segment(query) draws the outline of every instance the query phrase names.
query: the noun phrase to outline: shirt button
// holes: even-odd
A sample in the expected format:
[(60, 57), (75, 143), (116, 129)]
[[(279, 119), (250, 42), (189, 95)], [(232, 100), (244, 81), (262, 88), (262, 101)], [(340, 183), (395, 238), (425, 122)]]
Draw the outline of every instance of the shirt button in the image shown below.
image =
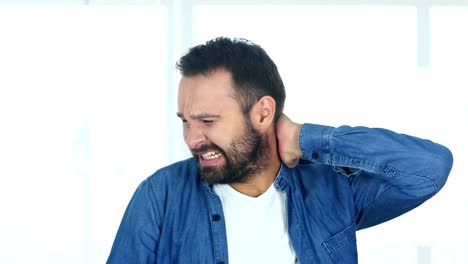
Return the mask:
[(319, 155), (317, 152), (313, 152), (312, 155), (312, 159), (314, 159), (314, 160), (318, 159)]
[[(215, 221), (219, 221), (221, 219), (220, 215), (216, 214), (212, 216), (212, 220)], [(219, 261), (218, 263), (220, 263)]]

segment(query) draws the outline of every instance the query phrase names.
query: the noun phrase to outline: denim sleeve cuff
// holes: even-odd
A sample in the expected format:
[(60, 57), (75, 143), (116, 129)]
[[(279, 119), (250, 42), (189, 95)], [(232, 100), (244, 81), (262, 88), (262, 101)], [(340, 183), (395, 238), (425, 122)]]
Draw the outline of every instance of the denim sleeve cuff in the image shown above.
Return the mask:
[(324, 156), (328, 156), (330, 149), (329, 142), (329, 138), (333, 130), (333, 127), (321, 125), (313, 124), (303, 124), (299, 133), (299, 145), (301, 149), (302, 153), (302, 159), (313, 161), (323, 160)]

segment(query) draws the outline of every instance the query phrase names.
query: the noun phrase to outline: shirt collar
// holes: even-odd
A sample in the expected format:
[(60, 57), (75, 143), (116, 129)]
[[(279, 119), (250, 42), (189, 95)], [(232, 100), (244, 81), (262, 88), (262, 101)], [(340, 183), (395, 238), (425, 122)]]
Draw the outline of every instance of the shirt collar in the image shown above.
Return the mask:
[(274, 182), (275, 188), (280, 192), (285, 190), (290, 184), (289, 180), (290, 180), (289, 174), (290, 176), (291, 171), (285, 164), (281, 163), (280, 169), (278, 174)]

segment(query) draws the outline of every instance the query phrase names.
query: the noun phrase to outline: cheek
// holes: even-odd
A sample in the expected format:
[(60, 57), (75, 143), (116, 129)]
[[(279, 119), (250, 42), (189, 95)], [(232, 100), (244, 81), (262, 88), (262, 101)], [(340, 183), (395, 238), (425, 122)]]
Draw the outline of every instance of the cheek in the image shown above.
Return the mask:
[(189, 143), (188, 145), (189, 142), (188, 142), (190, 134), (190, 129), (188, 125), (186, 124), (184, 124), (183, 127), (183, 138), (184, 142), (188, 147)]
[(236, 136), (237, 135), (235, 130), (231, 128), (227, 129), (228, 128), (217, 128), (210, 130), (208, 134), (207, 132), (207, 137), (208, 141), (224, 150), (226, 150), (230, 145), (232, 141)]

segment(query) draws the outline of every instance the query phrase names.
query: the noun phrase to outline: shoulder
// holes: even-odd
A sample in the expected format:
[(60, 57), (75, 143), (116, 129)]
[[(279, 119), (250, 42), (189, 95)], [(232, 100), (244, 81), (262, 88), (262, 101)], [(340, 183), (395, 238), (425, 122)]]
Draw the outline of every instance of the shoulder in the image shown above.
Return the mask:
[(198, 167), (195, 160), (193, 158), (189, 158), (172, 164), (162, 168), (156, 171), (153, 175), (149, 176), (146, 180), (147, 184), (160, 186), (176, 187), (173, 185), (179, 185), (185, 182), (194, 182), (200, 180)]
[[(171, 212), (180, 216), (178, 212), (188, 210), (188, 207), (193, 206), (193, 208), (203, 203), (204, 195), (205, 183), (201, 180), (198, 166), (196, 161), (192, 158), (186, 160), (180, 161), (160, 169), (145, 180), (154, 198), (156, 208), (160, 215), (164, 216)], [(160, 221), (163, 221), (164, 217), (160, 217)]]

